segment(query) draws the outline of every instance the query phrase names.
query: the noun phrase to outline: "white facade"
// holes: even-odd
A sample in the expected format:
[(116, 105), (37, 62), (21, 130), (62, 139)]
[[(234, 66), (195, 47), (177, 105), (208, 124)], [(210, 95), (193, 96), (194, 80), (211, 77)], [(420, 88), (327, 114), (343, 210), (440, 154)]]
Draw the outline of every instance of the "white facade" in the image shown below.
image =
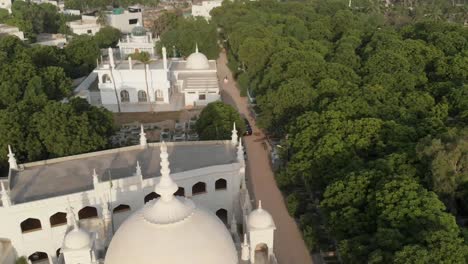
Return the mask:
[(12, 1), (10, 0), (0, 0), (0, 8), (7, 9), (10, 14), (11, 12)]
[(18, 27), (11, 26), (3, 24), (0, 24), (0, 35), (3, 34), (13, 35), (17, 37), (22, 40), (25, 40), (24, 35), (25, 34), (21, 31), (20, 31)]
[(81, 19), (75, 21), (67, 22), (67, 25), (71, 30), (74, 34), (81, 35), (83, 34), (94, 35), (101, 29), (101, 26), (97, 21), (98, 18), (94, 16), (84, 15), (82, 15)]
[(128, 10), (124, 10), (122, 13), (118, 14), (114, 12), (108, 13), (107, 16), (108, 24), (113, 27), (119, 29), (122, 33), (126, 34), (131, 33), (132, 29), (140, 24), (143, 24), (143, 19), (142, 12), (140, 8), (133, 8), (129, 7)]
[[(94, 71), (98, 76), (98, 85), (101, 105), (112, 111), (117, 112), (118, 102), (122, 112), (140, 112), (151, 111), (153, 105), (167, 106), (168, 111), (175, 111), (196, 106), (203, 106), (220, 99), (219, 82), (217, 76), (216, 61), (206, 59), (208, 58), (197, 50), (185, 60), (177, 59), (168, 60), (166, 56), (166, 48), (162, 50), (162, 60), (153, 59), (147, 66), (130, 58), (115, 62), (113, 50), (109, 48), (109, 58), (107, 62), (101, 62)], [(119, 47), (122, 51), (120, 56), (125, 58), (129, 54), (133, 53), (131, 49), (126, 50), (120, 41)], [(146, 50), (140, 43), (132, 43), (142, 48), (137, 52)], [(143, 39), (150, 39), (150, 35), (143, 35)], [(95, 103), (90, 99), (90, 103)]]
[[(168, 200), (166, 191), (186, 197), (185, 202), (201, 205), (211, 213), (202, 217), (210, 218), (216, 214), (231, 229), (231, 237), (222, 235), (227, 243), (241, 244), (242, 235), (237, 232), (237, 223), (241, 223), (248, 236), (248, 240), (272, 248), (273, 230), (271, 224), (263, 228), (265, 240), (250, 231), (254, 228), (248, 226), (252, 217), (262, 220), (265, 210), (259, 214), (256, 209), (251, 213), (252, 207), (245, 182), (245, 165), (242, 146), (233, 146), (231, 141), (169, 143), (164, 151), (162, 144), (155, 143), (109, 150), (19, 165), (19, 170), (11, 169), (8, 180), (2, 182), (0, 192), (2, 204), (0, 208), (0, 241), (14, 249), (18, 256), (29, 257), (30, 263), (46, 263), (85, 264), (102, 263), (96, 256), (105, 256), (105, 250), (112, 241), (115, 232), (127, 218), (145, 206), (146, 210), (161, 203), (152, 201), (159, 193), (164, 201)], [(162, 224), (169, 224), (173, 221), (183, 221), (186, 208), (181, 211), (162, 206), (151, 221)], [(196, 220), (190, 220), (185, 224), (178, 223), (162, 233), (174, 234), (173, 238), (184, 239), (184, 233), (189, 242), (201, 234), (197, 232), (192, 234), (178, 229)], [(181, 248), (182, 254), (190, 259), (201, 259), (193, 252), (189, 248)], [(227, 233), (220, 224), (217, 228), (202, 227), (214, 234)], [(222, 254), (218, 258), (224, 256), (223, 252), (217, 252), (221, 247), (212, 244), (213, 249), (212, 254)], [(255, 259), (248, 259), (244, 256), (238, 263), (254, 263)], [(169, 176), (169, 159), (171, 171), (169, 180), (174, 182), (169, 187), (165, 187)], [(270, 255), (264, 255), (276, 264), (272, 249)], [(166, 243), (171, 244), (184, 242), (165, 239)], [(147, 258), (154, 257), (153, 251), (139, 253), (148, 254)], [(113, 254), (118, 254), (119, 248), (114, 245)], [(10, 153), (10, 164), (13, 164), (14, 155)], [(244, 241), (243, 252), (249, 241)], [(188, 262), (170, 262), (174, 264), (180, 264)], [(258, 232), (263, 227), (256, 225)], [(249, 248), (254, 249), (258, 246), (254, 244)], [(155, 232), (150, 229), (142, 232)], [(8, 260), (5, 264), (14, 264)], [(193, 264), (202, 264), (197, 262), (189, 262)]]
[(214, 8), (222, 5), (222, 1), (216, 0), (212, 0), (214, 1), (203, 1), (202, 0), (201, 5), (195, 4), (192, 5), (192, 16), (199, 16), (203, 17), (207, 20), (211, 19), (210, 11)]

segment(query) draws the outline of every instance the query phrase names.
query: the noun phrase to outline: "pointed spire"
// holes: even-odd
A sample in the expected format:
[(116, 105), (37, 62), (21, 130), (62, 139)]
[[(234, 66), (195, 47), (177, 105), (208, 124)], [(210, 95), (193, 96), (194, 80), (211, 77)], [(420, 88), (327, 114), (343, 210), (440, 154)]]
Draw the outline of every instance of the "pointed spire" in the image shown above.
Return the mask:
[(140, 176), (142, 175), (141, 167), (138, 160), (137, 161), (136, 170), (135, 175)]
[(237, 144), (238, 138), (236, 127), (235, 121), (233, 124), (233, 130), (230, 132), (232, 132), (231, 139), (231, 143), (234, 147)]
[(242, 260), (244, 261), (248, 261), (249, 259), (250, 252), (249, 251), (249, 245), (247, 239), (247, 235), (248, 234), (244, 233), (244, 240), (242, 244), (241, 257)]
[(67, 214), (66, 219), (67, 217), (67, 222), (68, 226), (75, 226), (76, 222), (75, 216), (70, 203), (69, 199), (67, 199), (68, 204), (67, 209)]
[(244, 155), (244, 149), (242, 143), (242, 138), (239, 138), (239, 143), (237, 149), (237, 158), (240, 163), (245, 162)]
[(258, 202), (258, 208), (256, 209), (260, 210), (264, 210), (262, 208), (262, 203), (260, 199)]
[(144, 131), (143, 123), (142, 125), (141, 123), (140, 139), (140, 145), (142, 148), (146, 148), (147, 147), (147, 143), (146, 134)]
[(231, 221), (230, 230), (232, 234), (236, 234), (237, 232), (237, 223), (234, 213)]
[(168, 156), (166, 143), (162, 142), (160, 149), (160, 156), (161, 160), (160, 164), (161, 168), (161, 178), (155, 189), (156, 193), (160, 195), (162, 201), (168, 202), (174, 198), (174, 194), (178, 189), (177, 185), (170, 176), (170, 172)]
[(168, 68), (167, 63), (167, 52), (165, 47), (163, 45), (162, 49), (163, 63), (163, 68), (166, 72)]
[(18, 166), (14, 153), (13, 153), (10, 145), (8, 145), (8, 160), (10, 169), (18, 170)]
[(93, 169), (93, 176), (92, 174), (93, 180), (93, 184), (95, 188), (96, 188), (96, 187), (99, 183), (98, 173), (97, 175), (96, 170), (97, 169)]
[(2, 204), (4, 207), (8, 207), (11, 206), (11, 200), (9, 194), (9, 193), (6, 189), (3, 181), (0, 181), (1, 188), (0, 192)]
[(198, 43), (196, 43), (196, 48), (195, 53), (199, 53), (198, 47)]

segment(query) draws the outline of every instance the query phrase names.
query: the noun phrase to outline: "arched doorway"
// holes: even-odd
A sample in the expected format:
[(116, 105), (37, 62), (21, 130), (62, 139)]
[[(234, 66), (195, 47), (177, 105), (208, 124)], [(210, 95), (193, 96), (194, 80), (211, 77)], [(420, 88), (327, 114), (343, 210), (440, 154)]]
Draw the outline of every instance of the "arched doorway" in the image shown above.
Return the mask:
[(179, 187), (176, 193), (175, 194), (175, 195), (180, 196), (185, 196), (185, 191), (183, 187)]
[(150, 201), (159, 197), (160, 197), (160, 195), (154, 192), (152, 192), (150, 193), (144, 197), (144, 202), (145, 204)]
[(193, 184), (192, 191), (192, 195), (196, 195), (206, 193), (206, 184), (203, 182), (199, 182), (194, 185)]
[(56, 251), (56, 256), (58, 259), (61, 253), (61, 248), (58, 248)]
[(58, 212), (56, 213), (49, 218), (51, 227), (55, 227), (67, 224), (67, 217), (66, 219), (67, 214), (63, 212)]
[(79, 221), (80, 220), (93, 218), (97, 218), (98, 216), (97, 210), (95, 207), (87, 206), (83, 208), (78, 212)]
[(42, 230), (42, 226), (40, 220), (38, 219), (33, 218), (29, 218), (20, 223), (22, 233), (28, 233), (36, 231)]
[(255, 256), (254, 254), (255, 259), (255, 263), (268, 263), (269, 258), (268, 257), (268, 246), (264, 243), (259, 243), (261, 244), (257, 244), (255, 248)]
[(227, 210), (223, 209), (220, 209), (216, 211), (216, 214), (221, 221), (226, 225), (228, 224), (228, 220), (227, 222), (228, 217)]
[(108, 74), (104, 74), (102, 77), (102, 83), (112, 83), (111, 79)]
[(215, 183), (215, 190), (223, 190), (227, 189), (227, 182), (226, 180), (221, 178), (222, 179), (218, 179)]
[(36, 264), (43, 264), (50, 263), (49, 260), (47, 253), (43, 252), (36, 252), (34, 253), (28, 257), (31, 263)]

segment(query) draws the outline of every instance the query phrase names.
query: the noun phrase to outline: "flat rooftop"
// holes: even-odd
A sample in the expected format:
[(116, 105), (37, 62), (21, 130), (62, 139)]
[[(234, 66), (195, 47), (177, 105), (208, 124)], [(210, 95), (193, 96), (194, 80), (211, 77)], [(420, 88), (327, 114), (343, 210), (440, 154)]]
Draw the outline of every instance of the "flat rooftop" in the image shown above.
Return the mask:
[[(12, 171), (10, 186), (11, 190), (11, 200), (16, 204), (84, 191), (93, 189), (93, 169), (95, 169), (101, 181), (108, 181), (110, 177), (114, 180), (134, 175), (137, 159), (142, 169), (143, 179), (160, 176), (160, 146), (157, 142), (144, 149), (137, 148), (133, 146), (97, 152), (88, 153), (74, 156), (24, 164), (25, 169), (21, 171)], [(200, 142), (182, 142), (168, 143), (168, 149), (171, 174), (211, 166), (236, 163), (236, 148), (225, 141), (202, 141)]]

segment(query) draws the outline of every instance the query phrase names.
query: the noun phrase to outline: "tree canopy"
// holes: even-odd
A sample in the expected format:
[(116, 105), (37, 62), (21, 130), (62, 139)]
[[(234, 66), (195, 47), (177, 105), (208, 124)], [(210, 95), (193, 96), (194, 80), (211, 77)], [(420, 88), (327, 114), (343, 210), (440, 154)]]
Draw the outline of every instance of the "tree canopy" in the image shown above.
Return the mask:
[(199, 136), (201, 140), (227, 140), (231, 138), (233, 127), (234, 122), (239, 135), (243, 134), (245, 130), (245, 124), (238, 112), (232, 106), (225, 104), (221, 102), (214, 102), (207, 105), (202, 111), (196, 123), (196, 129)]

